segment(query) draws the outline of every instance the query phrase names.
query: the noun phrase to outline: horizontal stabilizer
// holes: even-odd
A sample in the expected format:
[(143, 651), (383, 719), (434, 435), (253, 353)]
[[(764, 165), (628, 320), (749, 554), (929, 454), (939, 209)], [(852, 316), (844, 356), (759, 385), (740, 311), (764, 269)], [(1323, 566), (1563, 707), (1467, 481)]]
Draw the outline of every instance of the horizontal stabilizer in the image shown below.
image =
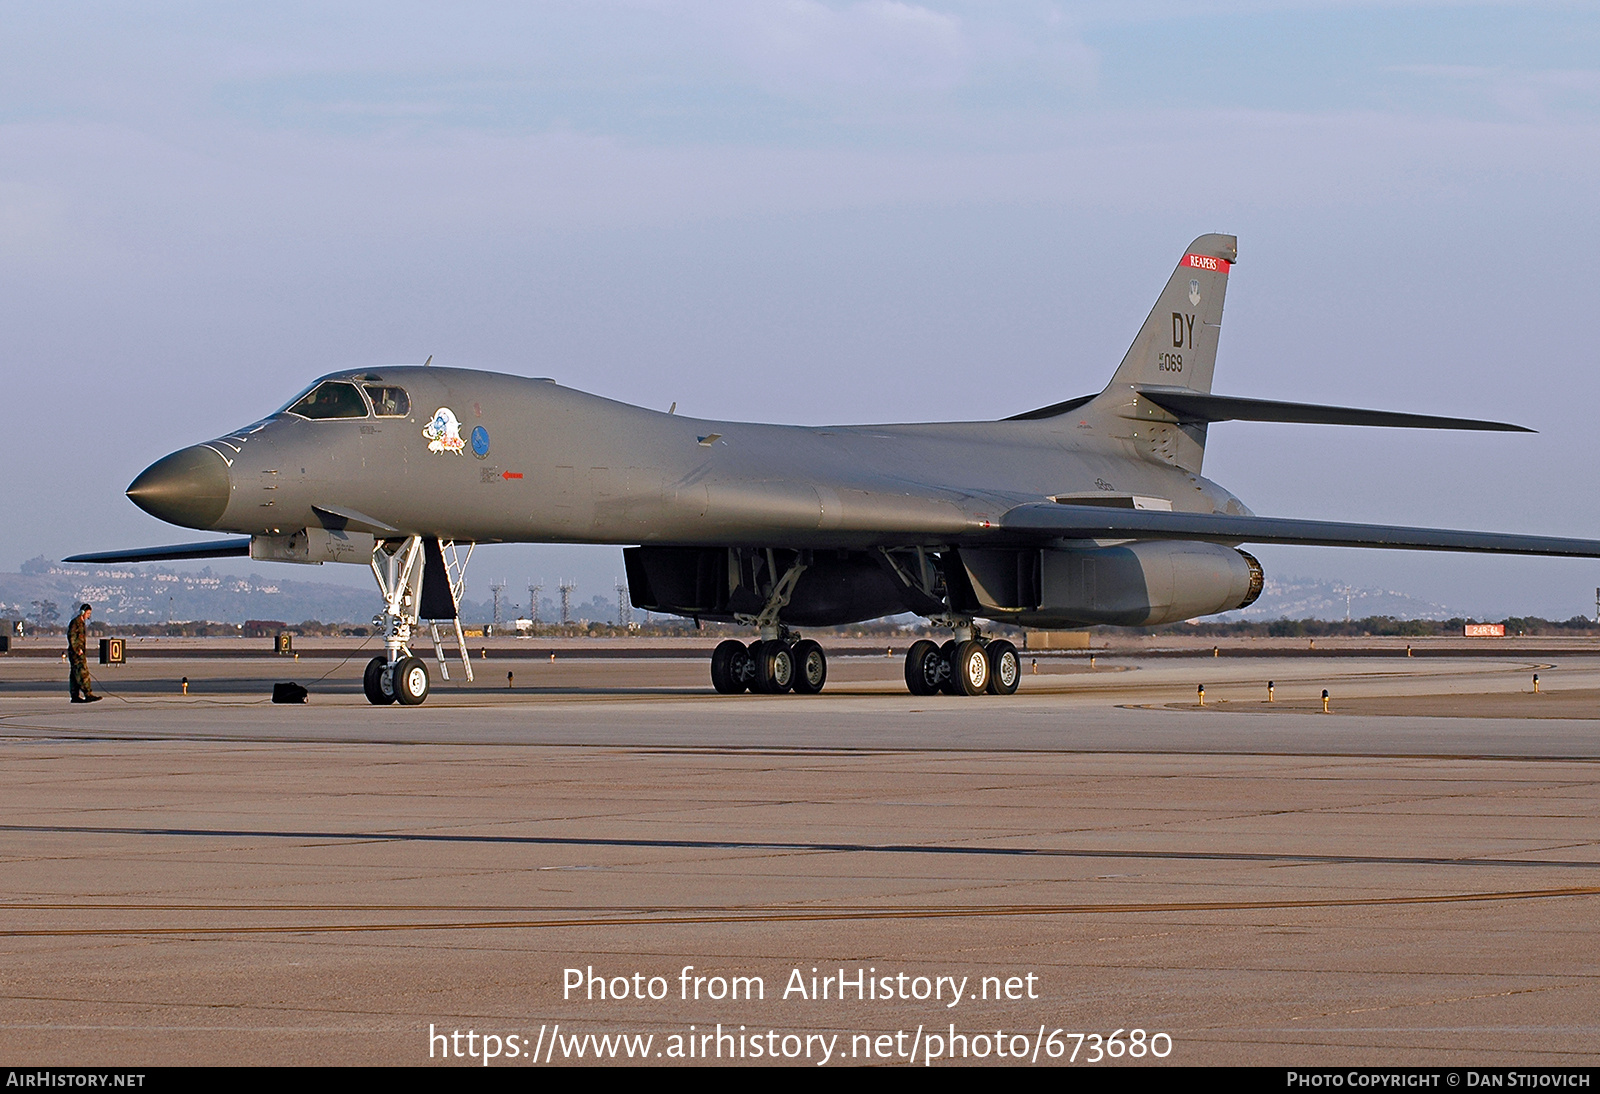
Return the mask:
[(1097, 397), (1096, 395), (1086, 395), (1047, 406), (1042, 408), (1007, 417), (1005, 421), (1037, 420), (1050, 418), (1067, 413), (1087, 404)]
[(1235, 420), (1286, 423), (1493, 431), (1535, 432), (1531, 429), (1513, 424), (1479, 420), (1237, 397), (1176, 389), (1140, 385), (1137, 389), (1140, 395), (1185, 421), (1212, 422)]
[(251, 540), (247, 537), (197, 543), (75, 555), (62, 560), (66, 562), (91, 563), (130, 563), (244, 556), (249, 556)]
[(1472, 552), (1600, 558), (1600, 540), (1264, 517), (1122, 509), (1054, 503), (1036, 503), (1014, 507), (1002, 517), (999, 530), (1083, 539), (1187, 539), (1228, 543), (1262, 543)]

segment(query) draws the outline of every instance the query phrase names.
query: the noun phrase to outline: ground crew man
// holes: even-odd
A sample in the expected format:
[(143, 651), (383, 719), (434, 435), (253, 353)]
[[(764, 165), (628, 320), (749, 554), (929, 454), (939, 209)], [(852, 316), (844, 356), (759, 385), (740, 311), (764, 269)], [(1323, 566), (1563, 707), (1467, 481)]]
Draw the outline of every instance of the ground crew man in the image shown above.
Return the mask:
[(72, 702), (95, 702), (102, 698), (93, 694), (87, 660), (87, 625), (92, 609), (90, 604), (82, 603), (78, 612), (67, 628), (69, 667), (69, 690)]

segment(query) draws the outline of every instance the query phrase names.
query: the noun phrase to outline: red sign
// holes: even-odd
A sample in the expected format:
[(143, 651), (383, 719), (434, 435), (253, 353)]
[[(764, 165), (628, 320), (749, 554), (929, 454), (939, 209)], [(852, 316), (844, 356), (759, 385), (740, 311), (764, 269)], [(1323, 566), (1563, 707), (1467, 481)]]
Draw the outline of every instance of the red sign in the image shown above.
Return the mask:
[(1469, 637), (1505, 637), (1505, 624), (1466, 624), (1464, 628), (1464, 636)]
[(1179, 265), (1208, 270), (1227, 274), (1232, 266), (1227, 260), (1215, 257), (1190, 253), (1186, 255)]

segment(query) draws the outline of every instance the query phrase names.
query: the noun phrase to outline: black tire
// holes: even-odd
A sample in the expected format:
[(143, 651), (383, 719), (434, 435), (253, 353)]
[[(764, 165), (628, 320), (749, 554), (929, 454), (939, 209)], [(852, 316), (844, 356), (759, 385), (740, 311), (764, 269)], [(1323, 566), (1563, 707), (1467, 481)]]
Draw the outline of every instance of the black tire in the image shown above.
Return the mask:
[(827, 671), (826, 655), (819, 643), (806, 639), (795, 644), (791, 651), (795, 667), (793, 689), (797, 694), (817, 694), (822, 691), (826, 681)]
[(755, 653), (755, 680), (750, 690), (768, 694), (782, 694), (794, 687), (795, 673), (795, 663), (792, 651), (788, 645), (779, 639), (759, 643), (759, 652)]
[(363, 690), (370, 704), (381, 706), (394, 703), (396, 699), (393, 690), (392, 677), (387, 670), (387, 662), (385, 657), (379, 656), (373, 658), (366, 667), (363, 679)]
[(746, 646), (745, 656), (742, 660), (738, 658), (733, 658), (733, 669), (736, 682), (742, 685), (744, 689), (756, 692), (757, 666), (756, 655), (762, 643), (758, 642), (753, 642)]
[(956, 694), (971, 696), (981, 694), (987, 690), (990, 678), (990, 664), (987, 652), (982, 644), (976, 641), (970, 640), (957, 643), (951, 657), (952, 679)]
[(945, 642), (939, 649), (947, 669), (940, 679), (939, 690), (948, 695), (959, 695), (964, 693), (961, 689), (956, 677), (957, 670), (956, 649), (959, 643), (953, 639)]
[(987, 650), (990, 666), (990, 676), (987, 689), (990, 694), (999, 695), (1009, 695), (1015, 693), (1020, 682), (1021, 670), (1020, 657), (1014, 645), (1006, 640), (995, 640), (988, 643)]
[(906, 656), (905, 675), (907, 686), (911, 694), (919, 696), (930, 696), (938, 692), (944, 674), (943, 659), (939, 646), (926, 639), (913, 643)]
[(419, 705), (424, 702), (430, 691), (429, 674), (425, 663), (419, 658), (412, 656), (401, 659), (392, 669), (392, 686), (397, 701), (403, 705)]
[(732, 639), (721, 642), (715, 649), (711, 659), (711, 680), (716, 691), (723, 694), (737, 694), (746, 690), (753, 674), (749, 651), (743, 643)]

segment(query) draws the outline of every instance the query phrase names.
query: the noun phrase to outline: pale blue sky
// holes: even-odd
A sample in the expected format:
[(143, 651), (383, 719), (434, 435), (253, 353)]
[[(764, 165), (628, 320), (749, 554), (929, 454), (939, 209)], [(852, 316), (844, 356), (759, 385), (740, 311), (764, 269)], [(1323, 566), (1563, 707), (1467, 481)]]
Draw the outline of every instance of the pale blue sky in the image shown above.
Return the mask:
[[(1591, 422), (1600, 357), (1592, 268), (1600, 237), (1600, 17), (1594, 4), (1308, 3), (839, 3), (700, 0), (682, 3), (284, 5), (0, 3), (0, 352), (12, 408), (0, 562), (192, 538), (140, 514), (120, 493), (138, 470), (165, 452), (257, 418), (324, 370), (417, 359), (541, 375), (616, 398), (714, 417), (805, 422), (998, 417), (1102, 386), (1188, 239), (1214, 229), (1241, 236), (1216, 379), (1218, 391), (1513, 419), (1541, 430), (1535, 438), (1231, 424), (1214, 427), (1205, 471), (1264, 513), (1600, 536)], [(1600, 565), (1282, 548), (1261, 553), (1272, 570), (1382, 586), (1474, 610), (1568, 615), (1591, 608)], [(472, 582), (577, 576), (581, 598), (610, 590), (616, 551), (486, 550)], [(295, 575), (363, 580), (353, 567)]]

